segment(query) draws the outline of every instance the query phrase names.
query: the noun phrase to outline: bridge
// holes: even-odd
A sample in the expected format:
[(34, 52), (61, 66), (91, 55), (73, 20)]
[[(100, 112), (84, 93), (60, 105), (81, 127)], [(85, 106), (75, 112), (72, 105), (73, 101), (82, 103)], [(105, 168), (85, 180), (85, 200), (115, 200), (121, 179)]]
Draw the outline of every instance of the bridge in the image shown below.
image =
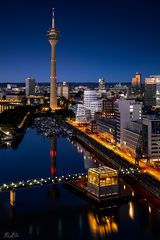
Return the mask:
[[(88, 177), (87, 173), (74, 173), (76, 174), (71, 174), (59, 176), (52, 177), (38, 178), (28, 180), (24, 180), (15, 182), (8, 183), (4, 183), (1, 185), (0, 186), (0, 192), (10, 192), (10, 204), (11, 206), (15, 206), (16, 200), (16, 190), (21, 189), (26, 189), (28, 188), (54, 184), (58, 184), (62, 183), (73, 182), (77, 180), (87, 180), (88, 178)], [(124, 169), (119, 169), (118, 172), (119, 176), (126, 175), (131, 175), (140, 174), (141, 172), (139, 168), (139, 167), (134, 168), (132, 167)]]
[(64, 176), (57, 177), (59, 176), (52, 177), (40, 178), (31, 179), (29, 180), (25, 180), (9, 183), (0, 185), (0, 192), (4, 192), (14, 190), (18, 190), (18, 189), (34, 187), (39, 186), (47, 185), (51, 184), (66, 183), (72, 181), (83, 179), (87, 179), (87, 174), (83, 173), (75, 173), (77, 174), (73, 174)]
[[(37, 178), (28, 180), (24, 180), (10, 183), (5, 183), (1, 185), (0, 186), (0, 192), (15, 190), (17, 190), (23, 188), (28, 188), (38, 186), (40, 186), (52, 184), (65, 183), (72, 181), (86, 179), (88, 179), (88, 177), (87, 173), (74, 173), (76, 174), (71, 174), (59, 176), (42, 178)], [(124, 168), (118, 170), (119, 175), (126, 175), (137, 174), (141, 173), (140, 169), (137, 167), (135, 168), (132, 167), (124, 169)]]

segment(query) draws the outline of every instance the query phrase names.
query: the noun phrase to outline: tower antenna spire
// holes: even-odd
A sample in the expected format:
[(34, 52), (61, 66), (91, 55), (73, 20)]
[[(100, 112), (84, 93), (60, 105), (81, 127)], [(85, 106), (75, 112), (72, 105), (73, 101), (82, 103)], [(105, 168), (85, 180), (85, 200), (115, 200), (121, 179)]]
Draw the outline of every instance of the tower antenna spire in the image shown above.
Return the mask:
[(55, 28), (55, 24), (54, 13), (54, 8), (51, 10), (53, 10), (52, 17), (52, 28)]

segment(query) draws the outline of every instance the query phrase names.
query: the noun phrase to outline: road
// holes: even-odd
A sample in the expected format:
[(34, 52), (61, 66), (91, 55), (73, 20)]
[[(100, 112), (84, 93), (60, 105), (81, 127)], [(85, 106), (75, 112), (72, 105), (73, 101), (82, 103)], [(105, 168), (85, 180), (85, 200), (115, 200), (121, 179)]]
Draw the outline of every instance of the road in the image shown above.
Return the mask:
[[(124, 159), (128, 161), (130, 163), (135, 164), (135, 158), (122, 151), (122, 150), (116, 147), (110, 143), (105, 141), (99, 137), (98, 138), (97, 134), (90, 134), (86, 133), (85, 128), (86, 127), (81, 127), (73, 121), (68, 121), (68, 123), (72, 125), (78, 129), (83, 132), (90, 137), (99, 143), (104, 146), (108, 149), (112, 150), (115, 153), (120, 156)], [(159, 182), (160, 180), (160, 170), (159, 170), (147, 165), (144, 161), (140, 160), (139, 163), (139, 165), (144, 172), (152, 176), (158, 180)]]

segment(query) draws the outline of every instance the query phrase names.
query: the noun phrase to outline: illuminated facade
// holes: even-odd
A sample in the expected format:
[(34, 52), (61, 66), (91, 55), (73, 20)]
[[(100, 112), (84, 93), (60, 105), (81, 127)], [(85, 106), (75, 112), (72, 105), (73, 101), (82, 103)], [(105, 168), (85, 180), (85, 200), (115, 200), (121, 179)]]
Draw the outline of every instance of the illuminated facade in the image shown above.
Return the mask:
[(84, 93), (84, 107), (90, 109), (91, 113), (91, 117), (93, 121), (95, 112), (102, 112), (102, 107), (103, 103), (102, 100), (98, 100), (97, 97), (97, 91), (95, 90), (85, 90)]
[(115, 116), (115, 99), (104, 99), (103, 102), (103, 116), (108, 119), (113, 119)]
[(7, 104), (0, 104), (0, 113), (1, 113), (6, 110), (11, 109), (12, 109), (16, 106), (15, 105)]
[(51, 50), (52, 48), (51, 55), (51, 68), (50, 85), (50, 108), (53, 110), (57, 108), (57, 101), (56, 84), (56, 45), (59, 39), (59, 30), (58, 32), (55, 28), (54, 13), (54, 8), (53, 10), (52, 23), (52, 27), (49, 31), (48, 34), (48, 38), (49, 42), (51, 45)]
[(122, 147), (124, 151), (126, 151), (132, 155), (132, 156), (136, 157), (137, 150), (138, 144), (138, 140), (139, 142), (141, 138), (142, 140), (142, 121), (130, 121), (129, 123), (128, 121), (127, 127), (123, 129), (123, 143)]
[(90, 109), (86, 108), (85, 108), (83, 104), (79, 104), (77, 105), (76, 118), (76, 122), (79, 123), (89, 123), (91, 120), (91, 113)]
[(95, 90), (84, 90), (84, 107), (90, 109), (91, 103), (92, 102), (96, 102), (97, 100), (97, 91)]
[(97, 197), (99, 198), (106, 197), (112, 197), (117, 196), (119, 192), (118, 179), (118, 172), (115, 170), (111, 168), (104, 166), (103, 167), (95, 168), (90, 168), (88, 171), (88, 182), (87, 187), (88, 185), (88, 191), (93, 194)]
[(113, 144), (116, 144), (116, 124), (115, 120), (105, 119), (101, 119), (97, 121), (97, 131), (98, 133), (104, 140)]
[(116, 137), (117, 143), (119, 146), (123, 145), (123, 129), (126, 128), (129, 121), (136, 121), (142, 119), (142, 103), (138, 102), (134, 101), (136, 100), (132, 100), (126, 99), (128, 100), (121, 98), (123, 99), (120, 99), (116, 100), (115, 105), (115, 112), (117, 128), (116, 135), (117, 135)]
[(18, 106), (22, 105), (21, 100), (11, 99), (9, 100), (0, 100), (0, 113), (1, 113), (6, 110), (16, 108), (14, 107)]
[(57, 90), (57, 95), (61, 97), (63, 96), (64, 97), (67, 99), (69, 98), (69, 87), (67, 83), (65, 82), (62, 83), (64, 84), (59, 84)]
[[(92, 120), (94, 120), (94, 116), (96, 112), (102, 112), (103, 105), (103, 101), (97, 99), (97, 91), (95, 90), (84, 90), (84, 101), (83, 99), (84, 104), (78, 104), (77, 106), (76, 119), (77, 123), (78, 121), (79, 123), (82, 118), (81, 124), (84, 120), (85, 123), (89, 122), (88, 123)], [(90, 118), (89, 116), (90, 114)]]
[(160, 156), (160, 121), (159, 117), (158, 117), (154, 115), (146, 115), (143, 119), (143, 124), (144, 142), (144, 150), (146, 151), (145, 153), (149, 158), (149, 159), (153, 161), (157, 161), (159, 164)]
[(144, 98), (144, 102), (146, 106), (153, 106), (160, 107), (160, 76), (151, 76), (147, 78), (145, 78), (145, 85)]
[(132, 78), (132, 87), (136, 88), (140, 88), (141, 84), (141, 74), (140, 73), (136, 73), (135, 77)]

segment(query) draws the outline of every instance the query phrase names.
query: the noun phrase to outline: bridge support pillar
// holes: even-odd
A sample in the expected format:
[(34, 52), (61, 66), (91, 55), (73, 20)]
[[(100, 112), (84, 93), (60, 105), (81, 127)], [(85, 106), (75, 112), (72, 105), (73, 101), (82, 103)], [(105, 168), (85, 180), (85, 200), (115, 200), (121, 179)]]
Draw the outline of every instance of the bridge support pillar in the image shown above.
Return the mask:
[(15, 190), (11, 190), (10, 193), (10, 204), (13, 208), (16, 204), (16, 194)]

